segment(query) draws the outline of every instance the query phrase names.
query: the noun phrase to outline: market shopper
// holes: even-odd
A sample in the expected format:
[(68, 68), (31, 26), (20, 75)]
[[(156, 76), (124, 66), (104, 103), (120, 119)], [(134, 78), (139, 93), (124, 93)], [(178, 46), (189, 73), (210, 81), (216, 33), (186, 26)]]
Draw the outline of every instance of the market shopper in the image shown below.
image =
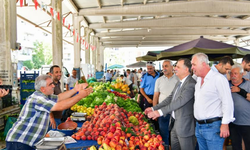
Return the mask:
[(74, 87), (74, 85), (79, 79), (75, 76), (77, 75), (77, 71), (78, 70), (74, 69), (72, 71), (72, 76), (70, 76), (67, 80), (66, 86), (66, 90), (69, 90)]
[(137, 70), (139, 71), (136, 73), (137, 77), (137, 82), (139, 88), (140, 86), (140, 85), (142, 74), (142, 69), (141, 68)]
[[(87, 96), (92, 92), (92, 88), (84, 89), (89, 85), (85, 83), (81, 84), (76, 83), (74, 89), (62, 93), (57, 96), (53, 94), (55, 85), (51, 77), (47, 75), (41, 75), (35, 79), (35, 87), (36, 91), (28, 98), (16, 122), (9, 131), (6, 138), (6, 150), (35, 150), (34, 145), (44, 137), (48, 129), (49, 123), (49, 115), (51, 111), (61, 111), (65, 109), (69, 108), (83, 98)], [(70, 97), (76, 93), (76, 92), (80, 93), (73, 97)]]
[(132, 80), (131, 82), (128, 78), (124, 77), (124, 75), (120, 75), (120, 76), (122, 80), (123, 84), (127, 84), (130, 90), (130, 95), (129, 93), (130, 97), (134, 97), (133, 86)]
[(140, 90), (141, 95), (140, 102), (140, 106), (143, 112), (146, 108), (151, 107), (152, 107), (153, 102), (153, 98), (155, 85), (156, 80), (160, 77), (160, 73), (159, 73), (155, 71), (155, 67), (153, 63), (154, 62), (147, 62), (146, 68), (147, 66), (147, 72), (144, 74), (143, 75), (141, 79)]
[(108, 71), (105, 73), (105, 81), (107, 82), (111, 82), (112, 80), (112, 73), (111, 75), (110, 70), (106, 70)]
[(131, 82), (132, 80), (133, 85), (134, 83), (134, 74), (129, 70), (131, 69), (127, 69), (126, 74), (126, 78), (128, 78)]
[(247, 95), (247, 93), (250, 93), (250, 82), (245, 80), (243, 76), (244, 71), (241, 65), (235, 65), (232, 67), (231, 74), (230, 72), (231, 78), (230, 85), (233, 99), (234, 103), (234, 111), (235, 121), (231, 123), (230, 124), (229, 126), (232, 143), (233, 150), (242, 150), (242, 139), (243, 139), (245, 146), (246, 150), (250, 150), (250, 117), (249, 119), (250, 114), (249, 107), (250, 109), (250, 104), (249, 100), (246, 99)]
[(234, 63), (231, 57), (227, 56), (225, 56), (220, 59), (218, 64), (213, 64), (211, 68), (213, 70), (220, 73), (225, 76), (229, 81), (230, 79), (230, 77), (229, 72), (234, 64)]
[(245, 72), (244, 71), (243, 78), (247, 79), (245, 80), (250, 80), (250, 54), (248, 54), (244, 56), (242, 60), (241, 66), (242, 66)]
[[(174, 74), (173, 69), (173, 65), (171, 60), (164, 60), (163, 64), (162, 65), (164, 75), (157, 79), (155, 85), (153, 101), (153, 106), (155, 106), (158, 104), (159, 104), (166, 98), (170, 95), (174, 88), (176, 84), (179, 80), (177, 76)], [(158, 118), (159, 128), (159, 130), (165, 144), (168, 145), (169, 145), (169, 131), (168, 124), (169, 126), (170, 113), (165, 116), (162, 116)]]
[[(61, 87), (61, 83), (60, 80), (62, 75), (61, 68), (57, 65), (53, 65), (50, 69), (50, 76), (52, 77), (54, 86), (55, 86), (54, 89), (54, 94), (56, 95), (60, 95), (58, 94), (62, 93)], [(50, 128), (48, 129), (54, 129), (61, 123), (62, 115), (63, 111), (52, 111), (50, 115)]]
[(207, 149), (216, 150), (222, 150), (223, 148), (224, 138), (229, 137), (229, 129), (228, 124), (234, 120), (233, 115), (234, 110), (233, 106), (233, 102), (228, 82), (226, 78), (221, 74), (217, 72), (212, 70), (209, 66), (209, 60), (207, 55), (203, 53), (198, 53), (193, 55), (192, 60), (192, 69), (194, 74), (198, 77), (197, 82), (195, 86), (195, 92), (194, 113), (194, 117), (197, 119), (196, 124), (195, 135), (196, 135), (200, 150), (209, 150)]
[[(146, 109), (145, 112), (149, 118), (155, 119), (161, 116), (165, 116), (171, 112), (171, 122), (169, 127), (171, 131), (171, 150), (195, 150), (195, 121), (193, 115), (194, 94), (196, 81), (192, 78), (191, 73), (191, 61), (185, 58), (183, 59), (179, 59), (175, 68), (175, 72), (180, 81), (177, 81), (174, 88), (171, 92), (171, 94), (160, 103), (155, 106)], [(165, 126), (169, 126), (166, 123)]]
[[(160, 77), (160, 73), (155, 71), (155, 67), (153, 62), (147, 62), (146, 68), (147, 66), (147, 72), (144, 74), (143, 75), (141, 79), (140, 92), (140, 100), (139, 105), (143, 112), (146, 108), (154, 106), (153, 105), (153, 100), (155, 84), (156, 80)], [(155, 120), (150, 120), (152, 121), (154, 125), (156, 130), (160, 129), (159, 128), (158, 122)]]

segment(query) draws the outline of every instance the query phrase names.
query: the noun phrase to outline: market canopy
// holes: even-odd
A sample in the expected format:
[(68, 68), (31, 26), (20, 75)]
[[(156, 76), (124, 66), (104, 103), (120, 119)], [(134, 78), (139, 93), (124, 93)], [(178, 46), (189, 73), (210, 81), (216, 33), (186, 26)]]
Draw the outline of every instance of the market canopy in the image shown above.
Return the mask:
[(163, 51), (159, 54), (157, 55), (157, 59), (159, 60), (166, 59), (177, 60), (180, 58), (191, 58), (193, 54), (200, 52), (207, 54), (210, 60), (218, 60), (222, 57), (226, 55), (230, 56), (233, 58), (240, 58), (247, 54), (250, 54), (250, 50), (240, 47), (224, 43), (211, 40), (204, 38), (201, 36), (200, 38), (192, 41), (175, 46), (169, 49)]
[(117, 69), (124, 68), (124, 66), (123, 65), (115, 64), (110, 66), (109, 65), (108, 69)]
[(156, 61), (157, 59), (157, 55), (160, 54), (161, 51), (148, 51), (146, 55), (138, 57), (136, 57), (136, 61)]
[(146, 62), (138, 62), (125, 66), (128, 68), (137, 68), (146, 67)]

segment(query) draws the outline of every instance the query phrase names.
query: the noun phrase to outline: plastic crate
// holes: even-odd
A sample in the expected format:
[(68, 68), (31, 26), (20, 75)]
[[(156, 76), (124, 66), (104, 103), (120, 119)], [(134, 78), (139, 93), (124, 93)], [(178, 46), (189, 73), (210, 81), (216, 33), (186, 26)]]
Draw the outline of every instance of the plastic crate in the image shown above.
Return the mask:
[(25, 73), (20, 73), (20, 78), (21, 82), (23, 80), (35, 80), (37, 76), (38, 77), (39, 76), (39, 72), (38, 70), (37, 74), (35, 70), (34, 73), (29, 73), (23, 72)]
[(96, 79), (101, 79), (103, 77), (104, 73), (105, 72), (96, 72), (95, 75)]
[(35, 89), (35, 84), (33, 83), (20, 83), (21, 85), (21, 89)]
[(34, 93), (34, 91), (32, 92), (20, 92), (21, 98), (21, 104), (25, 104), (26, 100), (30, 95)]

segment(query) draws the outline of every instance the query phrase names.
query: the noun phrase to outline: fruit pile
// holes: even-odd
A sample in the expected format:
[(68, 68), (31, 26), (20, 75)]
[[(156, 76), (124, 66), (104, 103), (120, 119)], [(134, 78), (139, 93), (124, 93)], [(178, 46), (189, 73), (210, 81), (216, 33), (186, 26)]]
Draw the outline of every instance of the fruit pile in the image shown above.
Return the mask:
[(122, 98), (125, 99), (123, 100), (130, 99), (130, 97), (125, 94), (120, 93), (116, 91), (112, 91), (108, 90), (108, 92), (116, 94), (114, 95)]
[(86, 113), (88, 117), (89, 116), (92, 116), (94, 113), (94, 108), (88, 107), (87, 109), (87, 107), (75, 104), (75, 105), (71, 107), (71, 110), (75, 112)]
[[(96, 140), (100, 146), (99, 150), (104, 150), (113, 149), (117, 150), (140, 149), (145, 149), (153, 150), (160, 149), (160, 150), (164, 149), (163, 143), (162, 139), (160, 135), (155, 135), (154, 132), (148, 123), (144, 119), (144, 115), (141, 113), (133, 112), (128, 112), (124, 109), (115, 104), (106, 105), (104, 102), (101, 106), (96, 106), (95, 111), (91, 120), (84, 123), (81, 129), (79, 129), (77, 133), (73, 134), (72, 137), (77, 140)], [(132, 118), (137, 119), (139, 125), (135, 125), (129, 122), (128, 117)]]
[(116, 82), (118, 83), (113, 83), (111, 84), (111, 88), (115, 90), (116, 89), (118, 89), (122, 91), (122, 92), (126, 92), (126, 93), (130, 94), (130, 92), (129, 88), (127, 84), (123, 84), (122, 82)]

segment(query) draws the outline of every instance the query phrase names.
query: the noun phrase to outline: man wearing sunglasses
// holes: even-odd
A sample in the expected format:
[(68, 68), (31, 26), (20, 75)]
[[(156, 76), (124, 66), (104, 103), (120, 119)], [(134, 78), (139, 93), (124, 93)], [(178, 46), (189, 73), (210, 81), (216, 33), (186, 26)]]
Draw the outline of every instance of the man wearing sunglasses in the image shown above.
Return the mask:
[[(49, 125), (49, 116), (51, 111), (61, 111), (69, 108), (79, 101), (83, 98), (89, 95), (93, 90), (90, 88), (84, 89), (89, 85), (86, 83), (80, 84), (76, 83), (75, 87), (72, 90), (61, 93), (58, 95), (53, 95), (55, 86), (51, 77), (47, 75), (41, 75), (35, 79), (35, 87), (36, 91), (32, 95), (28, 97), (26, 102), (21, 112), (17, 121), (9, 131), (6, 138), (6, 150), (16, 150), (20, 149), (31, 150), (35, 150), (34, 145), (42, 139), (45, 135), (48, 129)], [(80, 92), (76, 96), (72, 96), (78, 92)]]
[(147, 108), (150, 107), (152, 107), (155, 85), (156, 80), (160, 77), (160, 73), (155, 71), (155, 68), (153, 62), (147, 62), (146, 66), (147, 68), (147, 73), (144, 74), (141, 79), (140, 88), (140, 92), (142, 95), (140, 101), (140, 106), (143, 111)]

